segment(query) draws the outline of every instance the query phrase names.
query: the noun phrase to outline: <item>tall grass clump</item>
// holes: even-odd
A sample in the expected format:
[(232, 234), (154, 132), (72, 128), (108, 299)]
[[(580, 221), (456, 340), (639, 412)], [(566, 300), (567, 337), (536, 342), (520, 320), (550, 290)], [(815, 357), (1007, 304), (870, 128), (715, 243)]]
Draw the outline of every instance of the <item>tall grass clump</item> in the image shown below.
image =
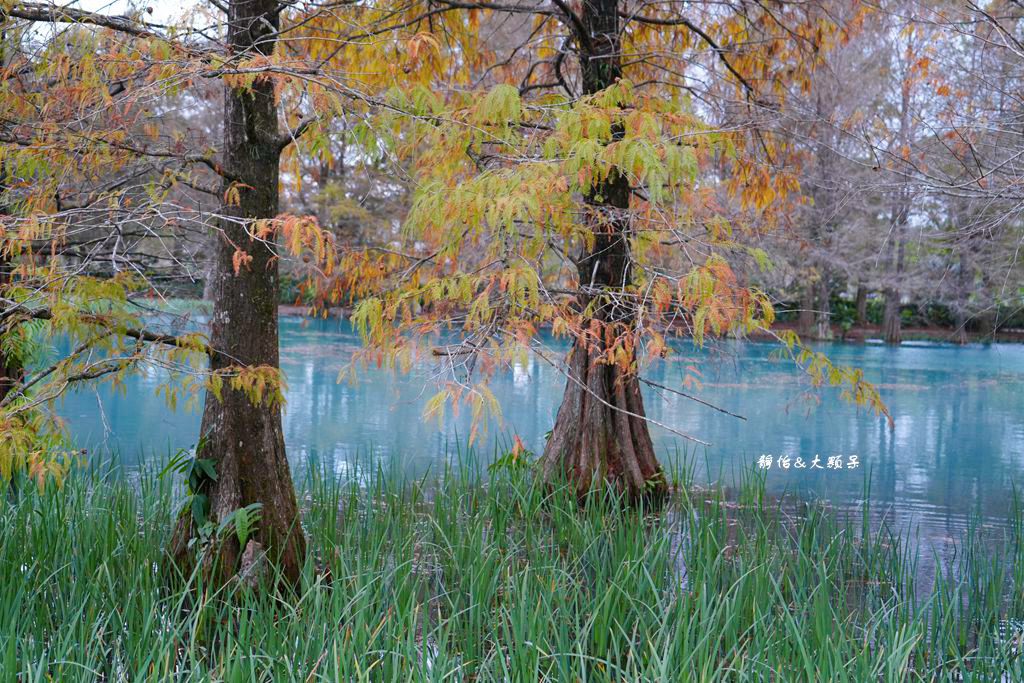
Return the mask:
[(167, 577), (163, 552), (182, 496), (175, 483), (150, 473), (132, 476), (94, 469), (74, 472), (61, 489), (24, 486), (0, 505), (0, 681), (34, 681), (783, 681), (1024, 680), (1011, 620), (1024, 614), (1024, 516), (1018, 503), (1001, 537), (972, 527), (928, 587), (917, 586), (917, 545), (883, 527), (844, 518), (819, 505), (773, 501), (765, 495), (763, 479), (749, 475), (727, 499), (721, 489), (697, 490), (684, 473), (669, 506), (655, 513), (623, 508), (609, 495), (581, 507), (567, 490), (540, 485), (517, 460), (507, 459), (490, 473), (462, 465), (418, 482), (366, 467), (344, 481), (311, 471), (303, 486), (304, 524), (312, 550), (295, 596), (256, 591), (241, 583), (214, 590), (192, 577)]

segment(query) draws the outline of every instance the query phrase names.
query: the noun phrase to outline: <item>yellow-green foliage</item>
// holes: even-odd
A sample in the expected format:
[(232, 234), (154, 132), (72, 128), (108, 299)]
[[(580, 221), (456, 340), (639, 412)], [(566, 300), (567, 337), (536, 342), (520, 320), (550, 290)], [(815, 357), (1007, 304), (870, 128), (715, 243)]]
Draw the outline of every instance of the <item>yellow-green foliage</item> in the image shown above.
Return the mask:
[[(700, 121), (686, 99), (642, 96), (626, 78), (602, 92), (573, 100), (524, 100), (510, 85), (499, 85), (473, 99), (453, 95), (446, 110), (416, 89), (394, 99), (411, 107), (404, 125), (412, 130), (392, 151), (408, 155), (417, 168), (417, 188), (405, 225), (403, 255), (386, 261), (369, 251), (347, 253), (342, 265), (359, 300), (352, 319), (369, 348), (363, 358), (386, 364), (415, 353), (417, 340), (442, 329), (457, 328), (468, 342), (454, 352), (486, 359), (474, 368), (488, 370), (514, 358), (541, 325), (578, 339), (594, 334), (606, 339), (608, 360), (634, 372), (636, 350), (646, 350), (648, 358), (662, 358), (670, 349), (663, 333), (686, 334), (699, 346), (710, 336), (743, 335), (768, 329), (775, 317), (768, 295), (746, 284), (734, 267), (739, 253), (764, 270), (771, 266), (763, 251), (742, 245), (736, 238), (746, 227), (723, 209), (707, 166), (736, 158), (733, 140)], [(589, 283), (580, 282), (572, 258), (596, 239), (587, 198), (600, 205), (599, 189), (613, 177), (626, 177), (633, 189), (623, 238), (628, 240), (632, 277), (620, 287), (585, 293), (590, 305), (580, 311), (577, 293)], [(832, 367), (823, 357), (794, 356), (815, 382), (842, 385), (848, 398), (885, 412), (876, 392), (856, 372)], [(599, 303), (611, 298), (633, 310), (635, 325), (596, 330), (588, 317)], [(486, 395), (477, 390), (447, 388), (430, 400), (427, 413), (439, 416), (447, 399), (469, 400), (476, 415), (485, 413)], [(386, 121), (393, 127), (402, 116), (389, 110)], [(761, 195), (751, 208), (769, 201)]]
[(0, 484), (5, 485), (21, 472), (35, 481), (41, 492), (51, 480), (59, 486), (63, 486), (63, 480), (75, 458), (65, 442), (59, 425), (39, 410), (18, 415), (0, 415), (0, 433), (4, 434), (0, 442)]

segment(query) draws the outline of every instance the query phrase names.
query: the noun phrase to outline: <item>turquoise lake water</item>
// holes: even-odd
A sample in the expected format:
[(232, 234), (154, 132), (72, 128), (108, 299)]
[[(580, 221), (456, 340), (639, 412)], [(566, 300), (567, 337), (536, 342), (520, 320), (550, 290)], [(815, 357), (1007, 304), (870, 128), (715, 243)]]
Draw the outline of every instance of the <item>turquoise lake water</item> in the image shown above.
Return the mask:
[[(682, 350), (680, 360), (651, 368), (644, 375), (658, 384), (680, 389), (686, 366), (698, 367), (702, 384), (684, 390), (747, 419), (739, 420), (677, 395), (655, 389), (645, 390), (647, 415), (659, 422), (712, 443), (708, 448), (691, 445), (663, 429), (652, 428), (663, 462), (670, 464), (683, 453), (695, 465), (697, 481), (731, 480), (745, 469), (764, 473), (770, 493), (789, 492), (826, 499), (842, 507), (856, 507), (863, 499), (866, 468), (871, 472), (870, 496), (875, 513), (899, 525), (919, 526), (931, 539), (956, 539), (972, 512), (994, 521), (1005, 519), (1014, 486), (1024, 482), (1024, 345), (975, 345), (905, 344), (901, 346), (820, 344), (834, 362), (859, 367), (878, 385), (896, 426), (842, 401), (836, 389), (810, 391), (806, 379), (792, 363), (774, 356), (777, 344), (727, 342), (708, 351)], [(429, 359), (403, 377), (371, 368), (360, 373), (353, 384), (337, 379), (360, 341), (345, 321), (281, 318), (281, 359), (288, 383), (284, 413), (285, 438), (293, 468), (310, 463), (344, 476), (353, 460), (371, 458), (418, 476), (440, 463), (468, 433), (467, 411), (442, 425), (421, 418), (424, 403), (436, 390), (428, 379), (438, 368)], [(103, 387), (72, 392), (60, 408), (77, 443), (93, 452), (114, 452), (126, 466), (194, 445), (198, 436), (199, 412), (170, 411), (155, 390), (167, 377), (155, 369), (130, 379), (122, 394)], [(516, 433), (525, 445), (539, 451), (555, 417), (565, 378), (545, 361), (532, 357), (493, 378), (490, 386), (503, 405), (503, 423), (491, 425), (481, 444), (482, 455), (492, 455), (496, 438)], [(828, 459), (839, 456), (842, 469), (827, 469)], [(771, 469), (758, 468), (762, 456), (772, 455)], [(790, 469), (778, 468), (779, 455), (790, 457)], [(797, 456), (809, 467), (795, 469), (792, 464)], [(851, 455), (857, 455), (859, 467), (848, 468)], [(823, 469), (809, 469), (816, 455)], [(566, 347), (549, 346), (555, 357)]]

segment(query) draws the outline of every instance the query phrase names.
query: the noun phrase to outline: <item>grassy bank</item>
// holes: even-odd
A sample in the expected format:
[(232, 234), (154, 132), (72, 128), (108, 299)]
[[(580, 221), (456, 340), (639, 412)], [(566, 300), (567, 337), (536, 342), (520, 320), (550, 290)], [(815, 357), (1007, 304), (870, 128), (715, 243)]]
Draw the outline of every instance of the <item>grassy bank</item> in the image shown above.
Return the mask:
[(304, 523), (319, 561), (329, 567), (333, 580), (328, 586), (310, 559), (299, 597), (288, 602), (240, 591), (234, 598), (191, 585), (168, 590), (158, 571), (177, 500), (173, 483), (148, 473), (130, 481), (110, 473), (80, 472), (69, 477), (64, 490), (24, 488), (14, 501), (0, 501), (0, 658), (4, 681), (186, 680), (373, 681), (850, 680), (1022, 680), (1024, 669), (1011, 644), (997, 639), (1000, 619), (1024, 614), (1024, 532), (1018, 513), (1007, 536), (993, 546), (970, 533), (932, 588), (913, 601), (915, 559), (900, 538), (840, 520), (815, 506), (782, 507), (767, 500), (756, 477), (743, 483), (733, 499), (683, 486), (670, 508), (658, 516), (614, 513), (595, 505), (581, 512), (567, 497), (534, 486), (526, 469), (512, 468), (493, 473), (448, 473), (432, 484), (408, 482), (370, 470), (346, 483), (310, 475), (303, 485)]

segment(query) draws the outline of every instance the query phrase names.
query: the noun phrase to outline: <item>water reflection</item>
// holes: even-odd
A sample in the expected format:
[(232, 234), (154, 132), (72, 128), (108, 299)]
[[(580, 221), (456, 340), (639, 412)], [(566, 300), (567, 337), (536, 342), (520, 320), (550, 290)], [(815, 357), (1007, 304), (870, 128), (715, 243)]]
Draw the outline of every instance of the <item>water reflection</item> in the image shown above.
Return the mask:
[[(662, 428), (654, 428), (655, 442), (667, 464), (684, 454), (697, 465), (698, 480), (729, 479), (755, 466), (762, 453), (804, 458), (858, 455), (861, 466), (853, 470), (772, 469), (764, 472), (769, 490), (821, 497), (840, 505), (856, 505), (864, 493), (865, 475), (871, 473), (870, 497), (875, 510), (900, 526), (921, 524), (923, 536), (956, 539), (972, 511), (990, 520), (1005, 520), (1013, 485), (1020, 481), (1024, 464), (1024, 345), (966, 346), (907, 344), (897, 349), (876, 345), (821, 345), (834, 361), (863, 368), (868, 379), (878, 384), (896, 422), (891, 430), (883, 420), (841, 401), (837, 391), (810, 392), (791, 363), (776, 357), (774, 344), (726, 343), (712, 351), (688, 352), (688, 359), (652, 368), (646, 375), (658, 384), (680, 389), (690, 366), (699, 368), (700, 386), (691, 383), (686, 391), (747, 418), (743, 422), (675, 394), (649, 387), (645, 391), (648, 413), (655, 420), (712, 443), (709, 449), (695, 449)], [(468, 435), (467, 410), (440, 425), (421, 420), (422, 406), (434, 390), (423, 383), (433, 361), (426, 361), (406, 377), (368, 368), (349, 383), (337, 381), (359, 341), (345, 322), (283, 318), (282, 323), (282, 362), (288, 381), (284, 428), (291, 460), (297, 468), (309, 462), (344, 475), (355, 457), (397, 464), (410, 475), (421, 475)], [(130, 379), (123, 394), (88, 389), (68, 396), (61, 410), (77, 440), (93, 449), (114, 449), (127, 464), (196, 443), (199, 413), (170, 412), (154, 390), (165, 378), (153, 370)], [(502, 404), (504, 423), (489, 430), (483, 450), (488, 453), (497, 433), (515, 431), (527, 446), (539, 451), (553, 422), (564, 381), (560, 372), (533, 355), (493, 380), (492, 388)]]

